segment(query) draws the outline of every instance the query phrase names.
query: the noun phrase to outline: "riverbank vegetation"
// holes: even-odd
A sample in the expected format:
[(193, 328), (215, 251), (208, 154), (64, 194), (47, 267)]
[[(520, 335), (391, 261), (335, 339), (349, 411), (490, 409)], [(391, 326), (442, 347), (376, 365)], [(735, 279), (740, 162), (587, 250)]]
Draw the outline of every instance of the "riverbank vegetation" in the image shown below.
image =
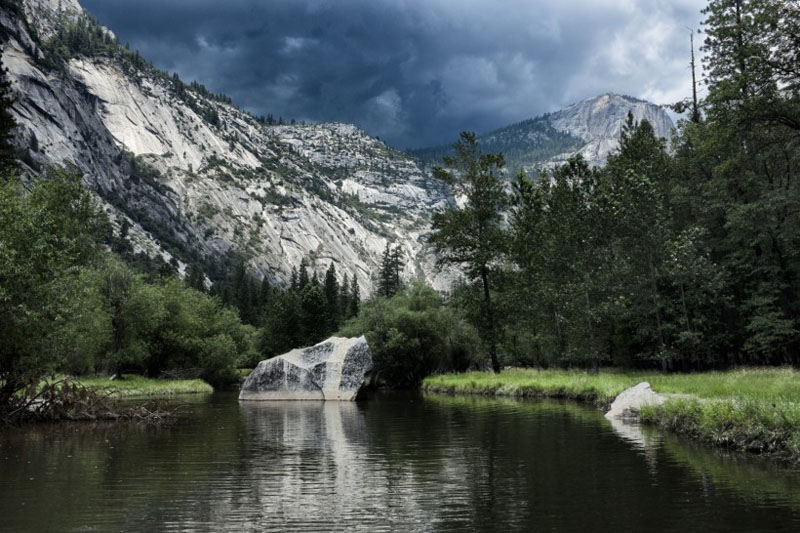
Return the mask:
[[(798, 9), (790, 2), (740, 4), (729, 0), (713, 0), (706, 9), (705, 75), (707, 94), (703, 100), (691, 99), (676, 106), (690, 111), (669, 140), (656, 137), (652, 126), (629, 115), (622, 129), (619, 149), (599, 168), (590, 167), (578, 154), (559, 167), (504, 177), (502, 154), (483, 154), (474, 134), (464, 133), (436, 175), (461, 193), (459, 202), (434, 215), (431, 239), (441, 265), (462, 273), (444, 297), (445, 305), (477, 331), (482, 359), (498, 373), (503, 366), (599, 369), (611, 367), (676, 372), (695, 372), (744, 366), (800, 365), (800, 163), (800, 69), (793, 62)], [(388, 337), (375, 334), (379, 326), (363, 323), (346, 331), (372, 332), (374, 350)], [(433, 362), (427, 369), (449, 370)]]
[[(743, 365), (800, 365), (800, 152), (800, 71), (796, 63), (797, 6), (791, 2), (747, 3), (713, 0), (704, 11), (706, 98), (681, 104), (692, 111), (669, 140), (656, 138), (652, 126), (629, 115), (621, 133), (620, 146), (603, 167), (592, 168), (578, 155), (555, 169), (542, 169), (536, 174), (518, 173), (506, 195), (495, 187), (502, 161), (475, 150), (472, 134), (463, 134), (454, 158), (444, 161), (452, 171), (436, 173), (452, 182), (454, 174), (473, 184), (460, 203), (434, 218), (433, 238), (442, 261), (464, 267), (464, 280), (453, 288), (451, 296), (471, 318), (482, 339), (484, 351), (496, 372), (495, 349), (501, 366), (574, 367), (597, 369), (609, 366), (680, 371), (719, 369)], [(496, 224), (501, 212), (507, 215), (507, 225)]]
[(643, 381), (649, 382), (656, 391), (664, 394), (687, 395), (701, 399), (733, 399), (769, 402), (783, 401), (800, 403), (800, 371), (788, 367), (780, 368), (767, 368), (763, 367), (693, 373), (663, 373), (655, 371), (607, 369), (597, 373), (581, 370), (513, 368), (507, 370), (498, 375), (491, 372), (479, 371), (428, 376), (423, 382), (423, 387), (430, 391), (452, 393), (471, 393), (485, 395), (512, 396), (583, 397), (607, 406), (624, 390)]
[(0, 328), (0, 409), (21, 418), (31, 411), (18, 409), (32, 398), (29, 393), (47, 376), (59, 372), (82, 375), (100, 372), (110, 375), (132, 370), (155, 377), (169, 371), (189, 369), (213, 385), (235, 381), (238, 362), (252, 357), (256, 329), (241, 323), (235, 310), (222, 305), (219, 299), (190, 288), (174, 276), (144, 275), (124, 264), (105, 247), (111, 226), (82, 186), (78, 176), (56, 169), (25, 186), (12, 173), (0, 183)]
[[(434, 214), (430, 240), (442, 266), (463, 274), (444, 295), (418, 283), (403, 286), (401, 250), (388, 242), (372, 298), (362, 304), (358, 278), (339, 277), (333, 262), (321, 277), (315, 259), (302, 260), (288, 287), (275, 287), (251, 274), (243, 257), (229, 263), (210, 280), (197, 263), (182, 268), (174, 257), (143, 262), (127, 239), (128, 221), (111, 221), (99, 210), (77, 176), (56, 168), (25, 180), (13, 172), (9, 85), (0, 79), (0, 323), (0, 409), (13, 410), (21, 392), (54, 372), (80, 375), (137, 373), (153, 377), (179, 372), (220, 386), (237, 380), (237, 367), (253, 367), (258, 360), (325, 339), (331, 333), (368, 336), (380, 381), (387, 386), (416, 386), (428, 374), (490, 367), (499, 373), (504, 366), (592, 370), (606, 381), (593, 381), (578, 374), (552, 375), (570, 395), (593, 395), (602, 403), (625, 380), (602, 369), (613, 367), (666, 372), (724, 369), (744, 365), (800, 365), (800, 73), (796, 55), (799, 16), (792, 2), (748, 3), (712, 0), (705, 11), (705, 98), (680, 104), (691, 111), (670, 140), (656, 138), (651, 124), (628, 117), (617, 150), (602, 168), (592, 168), (578, 155), (561, 166), (510, 177), (503, 173), (503, 155), (482, 153), (474, 134), (463, 133), (453, 156), (434, 172), (463, 199)], [(493, 382), (469, 374), (480, 386), (493, 387)]]
[(561, 398), (579, 400), (606, 408), (623, 390), (643, 381), (649, 382), (655, 391), (671, 397), (662, 405), (644, 407), (640, 414), (642, 423), (655, 425), (712, 445), (773, 456), (796, 463), (800, 460), (800, 371), (789, 368), (752, 368), (689, 374), (665, 374), (658, 372), (607, 370), (596, 373), (578, 370), (554, 370), (510, 369), (498, 375), (490, 372), (476, 372), (431, 376), (423, 380), (423, 389), (430, 392), (535, 398)]
[(462, 371), (480, 363), (478, 348), (479, 340), (475, 330), (454, 308), (446, 305), (442, 296), (429, 287), (421, 283), (415, 283), (410, 286), (400, 290), (391, 297), (375, 296), (364, 303), (359, 315), (344, 326), (338, 334), (345, 336), (365, 335), (372, 351), (377, 382), (397, 387), (416, 388), (424, 377), (434, 372), (451, 370)]
[(208, 394), (213, 392), (214, 388), (208, 383), (201, 379), (156, 379), (138, 375), (125, 375), (120, 379), (111, 380), (105, 376), (86, 376), (74, 378), (75, 382), (92, 390), (106, 393), (116, 398), (127, 399), (163, 399), (170, 398), (176, 395), (191, 394)]

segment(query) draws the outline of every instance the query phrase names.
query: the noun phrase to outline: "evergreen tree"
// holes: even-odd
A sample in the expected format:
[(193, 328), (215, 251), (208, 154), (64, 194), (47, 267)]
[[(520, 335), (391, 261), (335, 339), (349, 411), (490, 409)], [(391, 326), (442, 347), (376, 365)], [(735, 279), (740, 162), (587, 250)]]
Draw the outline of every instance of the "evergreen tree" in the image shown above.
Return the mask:
[(301, 320), (303, 328), (304, 338), (305, 344), (310, 345), (315, 344), (323, 340), (328, 333), (327, 302), (323, 291), (320, 286), (309, 283), (303, 290), (301, 294)]
[(190, 287), (201, 292), (206, 292), (205, 283), (205, 276), (201, 268), (194, 264), (188, 266), (188, 271), (186, 277), (186, 284)]
[(297, 290), (302, 293), (302, 292), (308, 284), (309, 282), (308, 266), (305, 257), (301, 260), (298, 279), (297, 286)]
[(300, 298), (295, 291), (277, 291), (271, 299), (265, 314), (264, 328), (260, 345), (261, 353), (265, 356), (273, 356), (288, 352), (292, 349), (302, 346), (305, 340), (304, 335)]
[(267, 306), (269, 302), (272, 289), (268, 279), (266, 275), (262, 278), (259, 293), (259, 305), (260, 313), (263, 313)]
[(231, 288), (234, 306), (238, 309), (242, 321), (250, 323), (252, 317), (252, 310), (251, 306), (252, 300), (252, 284), (244, 262), (240, 260), (237, 264)]
[(341, 318), (345, 320), (349, 318), (350, 294), (350, 280), (347, 272), (345, 272), (339, 288), (339, 294), (338, 311)]
[(14, 102), (14, 97), (12, 87), (7, 75), (7, 71), (2, 64), (2, 56), (0, 56), (0, 170), (5, 175), (16, 166), (15, 150), (12, 141), (16, 126), (16, 122), (10, 111)]
[(499, 328), (491, 295), (493, 290), (492, 278), (506, 250), (506, 238), (502, 224), (502, 212), (509, 203), (504, 188), (502, 170), (505, 162), (501, 153), (480, 154), (475, 133), (463, 132), (459, 142), (454, 145), (456, 155), (444, 158), (444, 163), (452, 170), (436, 167), (433, 175), (451, 186), (456, 194), (464, 196), (466, 201), (463, 207), (449, 207), (433, 216), (431, 241), (438, 254), (437, 264), (461, 266), (469, 279), (479, 281), (482, 290), (480, 332), (488, 348), (493, 370), (499, 374), (500, 365), (497, 353)]
[(402, 289), (402, 285), (401, 274), (404, 269), (403, 258), (403, 249), (399, 246), (394, 247), (391, 253), (392, 273), (392, 280), (394, 287), (394, 292), (397, 293)]
[(349, 303), (347, 315), (349, 317), (353, 317), (358, 316), (360, 309), (360, 304), (361, 300), (360, 295), (360, 290), (358, 282), (357, 276), (358, 275), (354, 274), (351, 280), (351, 284), (349, 292)]
[(391, 259), (391, 248), (388, 240), (382, 256), (380, 267), (378, 274), (377, 291), (379, 295), (389, 298), (393, 294), (392, 290)]
[(329, 329), (334, 332), (337, 328), (340, 320), (339, 301), (339, 284), (336, 275), (335, 265), (332, 261), (326, 273), (324, 283), (324, 288), (327, 304)]
[(402, 259), (402, 249), (400, 246), (392, 247), (388, 242), (383, 253), (377, 281), (377, 293), (383, 296), (389, 298), (396, 294), (402, 288), (401, 273), (404, 267)]

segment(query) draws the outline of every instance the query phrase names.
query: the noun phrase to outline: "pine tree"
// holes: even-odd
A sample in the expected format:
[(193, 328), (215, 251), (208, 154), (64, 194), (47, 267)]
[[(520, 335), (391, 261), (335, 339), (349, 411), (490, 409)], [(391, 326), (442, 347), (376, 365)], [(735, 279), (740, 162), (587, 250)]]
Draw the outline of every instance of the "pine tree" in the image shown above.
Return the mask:
[(404, 269), (403, 258), (403, 249), (398, 245), (392, 251), (391, 255), (392, 277), (392, 281), (394, 288), (394, 294), (400, 291), (402, 287), (401, 273)]
[(343, 319), (349, 318), (350, 294), (350, 280), (346, 271), (340, 284), (338, 309), (339, 315)]
[(259, 308), (262, 313), (265, 310), (270, 300), (271, 286), (268, 279), (266, 275), (262, 279), (259, 294)]
[(434, 215), (430, 240), (439, 256), (437, 262), (438, 266), (453, 265), (462, 267), (467, 277), (480, 283), (482, 290), (481, 317), (479, 330), (489, 350), (489, 355), (494, 372), (500, 373), (500, 365), (497, 353), (499, 329), (496, 312), (491, 298), (493, 273), (505, 253), (506, 243), (502, 213), (508, 203), (502, 172), (504, 161), (502, 154), (496, 153), (483, 154), (479, 151), (476, 134), (463, 131), (459, 142), (454, 145), (456, 153), (453, 157), (445, 157), (444, 162), (451, 170), (438, 167), (434, 169), (434, 175), (452, 187), (456, 193), (464, 196), (466, 201), (463, 207), (450, 207)]
[(308, 266), (305, 258), (302, 258), (300, 265), (299, 274), (297, 286), (298, 291), (302, 292), (308, 284), (309, 282)]
[(336, 275), (335, 265), (332, 261), (326, 273), (324, 283), (324, 290), (327, 302), (329, 329), (334, 332), (338, 327), (340, 319), (339, 302), (339, 284)]
[(317, 343), (324, 339), (328, 332), (327, 302), (323, 291), (320, 286), (309, 283), (303, 290), (301, 294), (301, 315), (305, 344), (309, 345)]
[(392, 256), (390, 244), (387, 242), (385, 249), (382, 255), (380, 269), (378, 275), (378, 284), (377, 291), (380, 295), (388, 298), (393, 295), (392, 284)]
[(294, 348), (300, 347), (304, 342), (302, 315), (299, 296), (293, 291), (277, 291), (271, 299), (265, 314), (264, 329), (261, 341), (261, 353), (266, 356), (272, 356), (284, 353)]
[(383, 253), (379, 272), (378, 273), (378, 284), (377, 293), (383, 296), (389, 298), (393, 296), (402, 288), (401, 273), (404, 267), (402, 257), (402, 249), (400, 246), (392, 247), (388, 242)]
[(350, 292), (349, 298), (348, 317), (353, 317), (358, 316), (360, 309), (360, 290), (357, 278), (357, 275), (354, 274), (351, 281)]
[(0, 171), (3, 171), (3, 175), (7, 175), (9, 171), (16, 167), (15, 150), (12, 143), (16, 122), (10, 111), (14, 102), (14, 97), (11, 83), (8, 79), (7, 75), (7, 71), (2, 64), (2, 57), (0, 57)]
[(188, 272), (186, 278), (186, 284), (190, 287), (201, 292), (206, 292), (205, 283), (205, 276), (202, 270), (196, 264), (191, 264), (188, 269)]

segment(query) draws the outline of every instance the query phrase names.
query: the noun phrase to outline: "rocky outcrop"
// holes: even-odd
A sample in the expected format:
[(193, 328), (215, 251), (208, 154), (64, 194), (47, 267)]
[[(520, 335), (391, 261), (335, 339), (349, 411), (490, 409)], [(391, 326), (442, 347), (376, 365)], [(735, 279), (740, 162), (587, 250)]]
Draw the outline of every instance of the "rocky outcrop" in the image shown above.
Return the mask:
[(244, 383), (239, 396), (241, 400), (354, 400), (362, 386), (370, 375), (373, 365), (370, 350), (364, 336), (357, 338), (346, 338), (332, 337), (312, 347), (297, 349), (282, 355), (260, 362)]
[[(660, 107), (652, 103), (628, 96), (608, 93), (589, 98), (560, 110), (510, 125), (479, 136), (479, 143), (486, 152), (503, 152), (509, 176), (513, 176), (517, 170), (522, 169), (529, 173), (534, 173), (560, 165), (576, 154), (581, 154), (590, 165), (601, 166), (605, 164), (609, 155), (619, 147), (620, 136), (628, 114), (632, 114), (635, 121), (640, 122), (646, 119), (653, 127), (656, 136), (669, 140), (674, 126), (668, 114)], [(437, 147), (411, 151), (426, 164), (438, 163), (443, 155), (453, 152), (449, 147)]]
[(638, 415), (638, 411), (644, 406), (657, 406), (662, 404), (666, 401), (666, 397), (653, 391), (648, 382), (642, 382), (627, 389), (616, 397), (605, 417), (610, 420), (636, 419)]
[(629, 112), (636, 123), (646, 120), (652, 125), (657, 138), (670, 139), (673, 122), (664, 110), (653, 103), (627, 96), (609, 93), (595, 97), (589, 98), (549, 115), (549, 122), (557, 130), (566, 132), (583, 140), (586, 144), (576, 152), (569, 152), (555, 157), (550, 161), (555, 162), (566, 160), (569, 156), (579, 153), (593, 165), (603, 165), (611, 153), (618, 148), (620, 136)]
[(77, 50), (65, 58), (54, 56), (46, 41), (61, 25), (84, 15), (78, 0), (23, 0), (25, 21), (15, 9), (0, 7), (0, 34), (7, 36), (3, 45), (3, 61), (17, 96), (13, 111), (20, 128), (16, 139), (27, 166), (35, 170), (54, 164), (71, 164), (80, 171), (116, 225), (129, 227), (128, 236), (134, 251), (160, 257), (184, 270), (186, 262), (198, 264), (208, 272), (227, 256), (247, 257), (249, 269), (278, 284), (287, 283), (294, 267), (305, 257), (312, 269), (322, 274), (332, 261), (340, 275), (357, 276), (362, 293), (367, 296), (387, 242), (403, 247), (404, 276), (436, 283), (434, 260), (426, 245), (430, 214), (450, 200), (447, 190), (426, 175), (412, 159), (347, 123), (265, 125), (223, 97), (159, 71), (118, 45), (92, 55)]

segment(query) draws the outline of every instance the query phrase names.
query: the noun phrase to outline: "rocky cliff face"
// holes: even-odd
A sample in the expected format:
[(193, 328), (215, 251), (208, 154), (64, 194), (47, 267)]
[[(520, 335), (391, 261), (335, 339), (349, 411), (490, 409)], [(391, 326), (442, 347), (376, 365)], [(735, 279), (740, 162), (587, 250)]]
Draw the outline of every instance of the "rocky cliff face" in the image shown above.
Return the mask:
[[(604, 165), (609, 155), (618, 148), (620, 136), (628, 113), (632, 114), (635, 122), (646, 120), (653, 126), (656, 136), (669, 140), (674, 123), (663, 109), (649, 102), (626, 96), (609, 93), (587, 99), (552, 114), (548, 118), (550, 124), (557, 130), (566, 132), (586, 143), (575, 152), (581, 153), (586, 160), (596, 165)], [(555, 161), (562, 160), (573, 154), (568, 152), (552, 159)]]
[[(110, 32), (94, 23), (75, 0), (24, 0), (24, 18), (16, 9), (0, 8), (0, 25), (6, 36), (2, 57), (18, 96), (14, 111), (20, 126), (18, 140), (25, 164), (35, 170), (53, 164), (67, 164), (79, 169), (118, 227), (131, 226), (129, 237), (135, 249), (171, 261), (183, 270), (190, 261), (208, 267), (233, 254), (246, 259), (250, 267), (275, 282), (283, 283), (304, 256), (320, 272), (332, 261), (339, 271), (358, 276), (363, 292), (371, 291), (371, 279), (387, 241), (402, 245), (406, 255), (406, 276), (433, 279), (432, 261), (424, 246), (431, 212), (448, 200), (447, 191), (426, 177), (414, 161), (350, 125), (338, 124), (268, 126), (200, 86), (186, 84), (153, 68), (146, 61), (117, 44)], [(57, 41), (66, 26), (79, 34), (94, 34), (92, 47), (75, 37)], [(65, 52), (63, 42), (72, 47)]]
[[(501, 152), (505, 155), (508, 169), (511, 175), (518, 169), (523, 169), (530, 173), (534, 173), (543, 168), (549, 168), (564, 162), (573, 155), (580, 154), (592, 165), (604, 165), (610, 153), (618, 148), (621, 131), (628, 114), (632, 113), (635, 121), (649, 120), (658, 136), (669, 140), (674, 126), (670, 118), (663, 109), (651, 103), (631, 97), (608, 93), (600, 96), (589, 98), (559, 111), (516, 123), (480, 136), (479, 141), (484, 151)], [(411, 152), (422, 162), (428, 164), (441, 160), (441, 156), (449, 152), (449, 147), (430, 148)]]

